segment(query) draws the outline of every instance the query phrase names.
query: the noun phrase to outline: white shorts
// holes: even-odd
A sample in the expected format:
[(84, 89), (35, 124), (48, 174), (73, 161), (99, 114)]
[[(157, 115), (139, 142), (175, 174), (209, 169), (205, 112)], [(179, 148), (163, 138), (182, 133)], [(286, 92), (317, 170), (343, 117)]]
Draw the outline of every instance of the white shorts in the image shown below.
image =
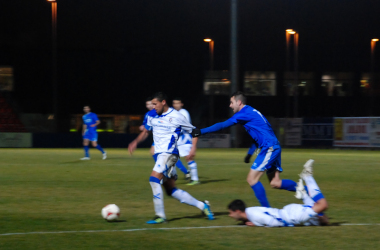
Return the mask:
[(159, 154), (158, 154), (156, 163), (153, 169), (153, 171), (160, 173), (161, 173), (167, 178), (175, 177), (176, 175), (176, 170), (175, 165), (178, 160), (178, 155), (166, 153), (161, 153)]
[(302, 225), (309, 222), (314, 221), (318, 214), (309, 206), (298, 204), (289, 204), (291, 205), (284, 206), (279, 212), (279, 213), (281, 217), (287, 224), (294, 225)]
[(180, 157), (183, 157), (188, 156), (191, 150), (192, 146), (192, 144), (184, 144), (176, 147), (178, 147)]

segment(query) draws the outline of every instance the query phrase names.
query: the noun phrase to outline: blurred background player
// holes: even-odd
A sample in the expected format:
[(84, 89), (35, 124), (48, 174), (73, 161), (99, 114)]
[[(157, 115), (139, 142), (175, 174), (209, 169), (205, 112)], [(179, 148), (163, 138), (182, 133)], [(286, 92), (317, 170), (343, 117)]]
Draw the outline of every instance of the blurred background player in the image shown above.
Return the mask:
[[(327, 209), (328, 205), (326, 199), (325, 199), (312, 175), (313, 170), (312, 167), (314, 161), (309, 159), (304, 166), (304, 169), (300, 175), (301, 178), (297, 186), (296, 198), (303, 200), (304, 205), (298, 204), (291, 204), (286, 206), (281, 209), (262, 207), (251, 207), (247, 208), (242, 200), (235, 200), (228, 205), (229, 212), (229, 216), (239, 221), (243, 221), (246, 225), (251, 226), (280, 227), (303, 225), (328, 225), (328, 220), (326, 216), (318, 216), (318, 213), (321, 213)], [(310, 196), (306, 192), (304, 188), (302, 179), (304, 180), (307, 186)]]
[[(149, 114), (146, 126), (136, 139), (129, 144), (128, 149), (131, 154), (136, 149), (137, 145), (148, 137), (149, 131), (153, 131), (153, 137), (155, 145), (155, 152), (157, 159), (149, 180), (152, 189), (154, 206), (156, 215), (154, 219), (146, 222), (149, 224), (157, 224), (166, 222), (166, 217), (164, 209), (163, 192), (161, 185), (161, 180), (163, 180), (163, 185), (167, 194), (183, 203), (196, 207), (205, 213), (209, 220), (213, 220), (214, 218), (207, 201), (203, 202), (199, 201), (183, 190), (176, 188), (175, 183), (177, 177), (175, 164), (179, 158), (179, 154), (177, 146), (177, 141), (182, 129), (190, 133), (195, 127), (189, 123), (183, 115), (174, 109), (169, 107), (167, 103), (167, 97), (164, 93), (160, 92), (154, 95), (152, 101), (154, 108)], [(195, 155), (195, 146), (190, 154)], [(195, 143), (198, 138), (193, 138)]]
[(97, 144), (98, 135), (96, 129), (98, 124), (99, 126), (100, 122), (100, 121), (95, 113), (90, 112), (91, 110), (90, 108), (87, 104), (83, 109), (84, 113), (85, 113), (82, 118), (83, 118), (83, 125), (82, 132), (84, 149), (85, 153), (85, 157), (81, 158), (81, 160), (90, 160), (89, 151), (89, 142), (91, 141), (92, 146), (98, 149), (102, 154), (102, 158), (104, 161), (107, 157), (107, 155), (100, 145)]
[[(140, 131), (143, 131), (147, 122), (148, 116), (150, 111), (153, 110), (152, 99), (153, 98), (149, 97), (146, 100), (146, 107), (148, 110), (149, 111), (145, 114), (144, 119), (142, 124), (139, 128)], [(154, 143), (153, 141), (151, 148), (150, 147), (150, 152), (154, 160), (155, 162), (156, 160), (156, 155), (154, 153)]]
[(244, 158), (244, 162), (247, 163), (249, 163), (252, 156), (254, 154), (258, 155), (260, 151), (260, 150), (255, 142), (254, 141), (251, 145), (251, 146), (248, 150), (246, 157)]
[[(190, 169), (190, 173), (187, 169), (183, 164), (180, 159), (177, 161), (176, 165), (185, 175), (185, 179), (191, 178), (191, 182), (186, 185), (195, 185), (200, 184), (198, 176), (197, 168), (197, 164), (192, 157), (187, 158), (187, 163)], [(179, 138), (177, 142), (180, 157), (187, 157), (189, 154), (193, 146), (192, 141), (192, 135), (184, 130), (182, 130)], [(183, 105), (182, 99), (177, 97), (173, 99), (173, 107), (185, 117), (190, 124), (191, 120), (189, 112), (185, 109), (183, 109)]]
[(279, 176), (280, 172), (282, 172), (281, 163), (281, 148), (279, 143), (270, 124), (264, 116), (257, 110), (250, 106), (246, 105), (246, 97), (243, 92), (237, 91), (230, 97), (230, 106), (235, 114), (230, 119), (203, 129), (193, 129), (192, 136), (194, 137), (209, 133), (215, 132), (229, 127), (239, 123), (243, 125), (246, 130), (256, 143), (261, 150), (254, 162), (247, 177), (247, 181), (254, 192), (257, 199), (263, 207), (270, 207), (264, 187), (260, 181), (261, 176), (266, 172), (271, 186), (274, 188), (283, 189), (295, 192), (297, 183), (291, 180), (281, 180)]

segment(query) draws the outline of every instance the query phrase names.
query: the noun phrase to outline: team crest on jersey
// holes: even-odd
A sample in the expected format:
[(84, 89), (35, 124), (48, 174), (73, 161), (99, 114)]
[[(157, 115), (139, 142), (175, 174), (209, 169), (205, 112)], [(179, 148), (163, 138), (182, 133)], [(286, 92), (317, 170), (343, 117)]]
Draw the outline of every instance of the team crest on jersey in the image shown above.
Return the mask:
[(172, 118), (171, 119), (170, 117), (169, 122), (172, 122)]

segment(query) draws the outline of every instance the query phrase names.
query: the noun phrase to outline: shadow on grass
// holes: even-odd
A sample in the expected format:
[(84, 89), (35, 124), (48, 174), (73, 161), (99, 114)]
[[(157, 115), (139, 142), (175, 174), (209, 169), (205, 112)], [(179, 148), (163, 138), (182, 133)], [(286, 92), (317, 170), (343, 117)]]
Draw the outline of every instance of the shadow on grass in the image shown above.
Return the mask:
[[(204, 219), (207, 217), (203, 214), (197, 214), (199, 215), (187, 216), (181, 217), (169, 219), (168, 221), (171, 222), (169, 221), (174, 221), (184, 219)], [(226, 212), (214, 212), (215, 219), (218, 219), (217, 216), (227, 215), (230, 213)]]
[(111, 221), (106, 221), (109, 223), (117, 223), (128, 222), (125, 220), (115, 220)]

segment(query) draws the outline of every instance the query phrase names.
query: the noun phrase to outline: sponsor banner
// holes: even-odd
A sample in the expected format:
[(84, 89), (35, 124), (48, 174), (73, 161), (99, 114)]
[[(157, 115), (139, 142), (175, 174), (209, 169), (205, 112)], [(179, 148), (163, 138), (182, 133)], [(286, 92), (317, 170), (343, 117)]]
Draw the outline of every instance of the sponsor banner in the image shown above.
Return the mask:
[(286, 118), (281, 122), (284, 127), (285, 139), (285, 145), (288, 146), (300, 146), (302, 141), (302, 127), (303, 119), (301, 118)]
[(229, 148), (230, 146), (230, 135), (228, 134), (207, 134), (200, 137), (199, 137), (197, 145), (198, 148)]
[(334, 127), (333, 118), (304, 118), (302, 128), (302, 146), (332, 146), (334, 138)]
[(32, 147), (32, 134), (30, 133), (0, 133), (0, 147), (13, 147), (11, 148), (21, 147), (25, 148), (26, 147)]
[(371, 118), (363, 117), (350, 118), (344, 117), (342, 118), (338, 117), (334, 119), (335, 132), (334, 137), (334, 146), (345, 147), (370, 147), (370, 140)]
[(377, 118), (370, 118), (371, 123), (370, 128), (371, 126), (370, 139), (370, 143), (371, 147), (380, 147), (380, 117), (375, 117)]

